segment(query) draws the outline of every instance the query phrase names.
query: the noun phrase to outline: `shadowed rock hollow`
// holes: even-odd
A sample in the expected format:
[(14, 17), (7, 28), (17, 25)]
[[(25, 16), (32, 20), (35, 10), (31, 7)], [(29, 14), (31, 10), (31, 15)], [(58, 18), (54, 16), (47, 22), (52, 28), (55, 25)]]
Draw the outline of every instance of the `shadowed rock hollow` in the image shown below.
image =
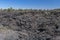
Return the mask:
[[(11, 12), (9, 11), (10, 12), (2, 11), (0, 12), (0, 40), (58, 40), (58, 39), (60, 40), (59, 38), (60, 38), (60, 12), (57, 11), (30, 11), (30, 12), (20, 12), (20, 11), (13, 11)], [(59, 37), (59, 38), (58, 38)]]

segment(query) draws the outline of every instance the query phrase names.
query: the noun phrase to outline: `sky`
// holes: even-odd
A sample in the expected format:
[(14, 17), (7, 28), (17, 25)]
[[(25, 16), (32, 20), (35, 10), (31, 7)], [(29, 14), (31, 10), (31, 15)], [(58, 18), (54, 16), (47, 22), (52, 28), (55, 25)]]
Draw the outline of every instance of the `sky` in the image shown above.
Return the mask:
[(60, 0), (0, 0), (0, 8), (9, 8), (10, 7), (15, 8), (28, 9), (49, 9), (60, 8)]

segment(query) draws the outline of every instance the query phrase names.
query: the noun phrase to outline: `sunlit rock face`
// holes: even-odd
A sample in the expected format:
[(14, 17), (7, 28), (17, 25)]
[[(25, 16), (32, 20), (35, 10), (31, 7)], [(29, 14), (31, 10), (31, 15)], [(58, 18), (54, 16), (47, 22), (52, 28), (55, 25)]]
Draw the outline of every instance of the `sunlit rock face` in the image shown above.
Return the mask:
[(17, 40), (18, 38), (18, 34), (13, 31), (9, 30), (7, 31), (3, 30), (5, 31), (0, 32), (0, 40)]
[(20, 11), (9, 12), (3, 11), (5, 12), (0, 12), (0, 40), (60, 40), (60, 12), (52, 11), (40, 11), (38, 12), (39, 11), (35, 12), (37, 11), (33, 12), (35, 11), (31, 12), (18, 12)]
[(15, 31), (8, 29), (5, 27), (2, 26), (4, 25), (0, 25), (0, 40), (17, 40), (18, 38), (18, 33)]

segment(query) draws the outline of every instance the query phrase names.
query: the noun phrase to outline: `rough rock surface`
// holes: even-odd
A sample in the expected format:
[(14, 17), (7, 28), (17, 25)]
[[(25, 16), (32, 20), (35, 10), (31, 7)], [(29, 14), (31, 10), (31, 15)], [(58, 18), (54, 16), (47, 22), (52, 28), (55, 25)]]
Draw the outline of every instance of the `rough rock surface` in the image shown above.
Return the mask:
[(36, 12), (38, 13), (31, 12), (27, 13), (15, 12), (0, 12), (0, 40), (60, 40), (60, 12)]

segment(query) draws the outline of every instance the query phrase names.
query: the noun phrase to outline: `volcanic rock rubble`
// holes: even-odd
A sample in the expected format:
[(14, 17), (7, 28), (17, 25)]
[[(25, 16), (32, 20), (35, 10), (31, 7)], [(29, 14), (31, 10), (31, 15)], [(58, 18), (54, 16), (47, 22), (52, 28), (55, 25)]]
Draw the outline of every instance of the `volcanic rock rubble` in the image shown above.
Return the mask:
[(32, 12), (34, 13), (30, 12), (28, 13), (16, 12), (0, 12), (0, 40), (60, 40), (60, 12), (42, 12), (44, 13), (38, 12), (36, 13)]

